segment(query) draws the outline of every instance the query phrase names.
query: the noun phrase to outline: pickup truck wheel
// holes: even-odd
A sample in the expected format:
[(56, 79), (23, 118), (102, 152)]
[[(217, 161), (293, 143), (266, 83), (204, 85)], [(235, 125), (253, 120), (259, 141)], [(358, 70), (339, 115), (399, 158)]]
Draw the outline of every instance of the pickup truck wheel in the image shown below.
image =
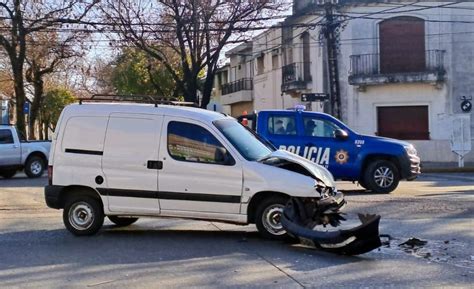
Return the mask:
[(399, 173), (397, 168), (392, 162), (384, 160), (379, 160), (369, 164), (364, 174), (364, 183), (366, 186), (366, 188), (375, 193), (389, 193), (396, 189), (399, 183), (400, 179)]
[(6, 179), (9, 179), (16, 175), (16, 170), (7, 170), (9, 171), (4, 171), (0, 173), (0, 177), (1, 176)]
[(137, 218), (132, 218), (113, 216), (108, 216), (108, 219), (116, 225), (121, 227), (128, 226), (134, 223), (139, 219)]
[(100, 201), (89, 196), (79, 195), (67, 200), (63, 212), (63, 221), (67, 229), (73, 234), (77, 236), (93, 235), (99, 231), (103, 224), (104, 218), (103, 208)]
[(25, 174), (30, 178), (37, 178), (42, 176), (45, 169), (45, 164), (44, 160), (40, 157), (36, 156), (32, 156), (34, 157), (29, 158), (25, 165)]
[(281, 216), (288, 200), (283, 197), (270, 197), (262, 201), (257, 208), (255, 217), (256, 216), (255, 220), (256, 226), (261, 236), (268, 239), (281, 240), (285, 240), (289, 238), (281, 223)]

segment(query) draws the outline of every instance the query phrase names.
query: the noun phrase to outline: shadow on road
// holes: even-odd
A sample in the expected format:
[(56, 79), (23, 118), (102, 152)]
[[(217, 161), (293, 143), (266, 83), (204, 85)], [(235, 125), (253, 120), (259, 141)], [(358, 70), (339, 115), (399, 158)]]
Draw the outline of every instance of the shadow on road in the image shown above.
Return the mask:
[(130, 226), (127, 230), (104, 225), (104, 229), (98, 235), (85, 237), (75, 237), (65, 230), (47, 230), (15, 232), (0, 234), (2, 257), (0, 264), (0, 269), (9, 269), (74, 263), (83, 266), (109, 265), (191, 260), (198, 258), (210, 258), (221, 256), (238, 254), (251, 255), (255, 258), (265, 258), (264, 255), (298, 258), (303, 254), (319, 259), (313, 264), (301, 266), (294, 264), (293, 270), (304, 271), (314, 270), (324, 267), (356, 262), (368, 259), (363, 257), (350, 257), (331, 254), (294, 245), (288, 243), (261, 239), (256, 232), (236, 231), (209, 231), (187, 230), (143, 230), (138, 226)]

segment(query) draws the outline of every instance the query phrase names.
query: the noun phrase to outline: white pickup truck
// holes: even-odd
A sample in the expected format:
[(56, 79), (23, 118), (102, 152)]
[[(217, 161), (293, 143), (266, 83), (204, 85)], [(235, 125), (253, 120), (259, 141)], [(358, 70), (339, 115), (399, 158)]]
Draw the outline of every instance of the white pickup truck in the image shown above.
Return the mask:
[(0, 176), (4, 178), (10, 178), (14, 176), (16, 172), (23, 169), (28, 177), (32, 178), (41, 177), (47, 165), (51, 143), (48, 141), (26, 141), (25, 138), (20, 136), (14, 126), (8, 125), (0, 125)]

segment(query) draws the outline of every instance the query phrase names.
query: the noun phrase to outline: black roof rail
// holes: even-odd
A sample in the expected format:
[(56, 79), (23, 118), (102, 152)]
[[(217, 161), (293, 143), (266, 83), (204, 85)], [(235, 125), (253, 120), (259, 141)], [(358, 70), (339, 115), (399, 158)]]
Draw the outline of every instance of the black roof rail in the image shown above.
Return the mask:
[(154, 104), (157, 108), (158, 104), (184, 106), (196, 106), (196, 104), (192, 102), (184, 102), (174, 98), (160, 98), (157, 96), (146, 95), (120, 94), (95, 94), (88, 98), (79, 98), (79, 104), (83, 104), (83, 102), (126, 102), (143, 103), (147, 103)]

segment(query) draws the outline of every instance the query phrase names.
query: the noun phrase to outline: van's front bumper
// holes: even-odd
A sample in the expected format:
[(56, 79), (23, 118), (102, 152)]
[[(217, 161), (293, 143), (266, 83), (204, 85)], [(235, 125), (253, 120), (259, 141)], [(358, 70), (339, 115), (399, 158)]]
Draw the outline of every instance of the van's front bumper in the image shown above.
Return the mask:
[(45, 200), (48, 207), (56, 209), (61, 209), (62, 207), (61, 201), (60, 197), (63, 186), (49, 185), (47, 186), (46, 186), (44, 190), (45, 196)]
[(329, 211), (318, 203), (316, 205), (314, 209), (308, 208), (303, 201), (297, 198), (293, 198), (287, 205), (282, 215), (281, 222), (285, 230), (291, 235), (299, 239), (302, 244), (321, 249), (330, 252), (347, 255), (356, 255), (365, 253), (375, 249), (381, 246), (379, 234), (379, 228), (380, 216), (376, 215), (365, 215), (359, 214), (359, 218), (361, 222), (359, 226), (346, 230), (329, 231), (323, 230), (316, 230), (314, 224), (311, 220), (329, 218), (328, 220), (336, 220), (336, 222), (329, 222), (333, 227), (338, 226), (341, 220), (345, 220), (339, 213), (340, 204), (334, 203), (333, 206), (334, 210)]

